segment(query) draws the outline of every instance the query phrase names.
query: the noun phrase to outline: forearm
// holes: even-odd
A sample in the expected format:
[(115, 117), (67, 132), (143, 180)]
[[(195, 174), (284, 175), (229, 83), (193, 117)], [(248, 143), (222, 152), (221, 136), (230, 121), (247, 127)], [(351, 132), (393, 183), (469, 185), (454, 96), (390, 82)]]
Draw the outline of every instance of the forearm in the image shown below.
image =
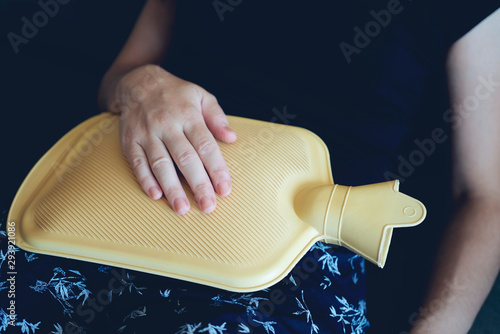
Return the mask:
[(158, 64), (166, 54), (171, 37), (174, 15), (175, 1), (169, 0), (148, 0), (143, 8), (131, 33), (125, 44), (115, 60), (104, 76), (99, 87), (98, 100), (98, 104), (101, 110), (106, 110), (109, 108), (114, 95), (114, 91), (117, 83), (126, 73), (133, 69), (146, 64)]
[(424, 333), (428, 334), (437, 333), (467, 333), (492, 286), (500, 268), (500, 218), (497, 214), (500, 204), (500, 200), (479, 198), (469, 200), (457, 211), (446, 232), (435, 266), (434, 273), (424, 304), (420, 310), (419, 317), (411, 333), (416, 334)]
[[(492, 286), (500, 268), (500, 218), (497, 213), (500, 206), (500, 152), (498, 148), (500, 143), (500, 92), (499, 88), (500, 68), (499, 64), (500, 52), (498, 32), (500, 28), (500, 10), (497, 10), (450, 47), (447, 60), (447, 69), (450, 103), (456, 123), (452, 124), (452, 193), (456, 201), (461, 204), (448, 227), (435, 263), (435, 270), (417, 323), (411, 333), (467, 333)], [(467, 102), (472, 99), (477, 100), (477, 105), (472, 110)]]

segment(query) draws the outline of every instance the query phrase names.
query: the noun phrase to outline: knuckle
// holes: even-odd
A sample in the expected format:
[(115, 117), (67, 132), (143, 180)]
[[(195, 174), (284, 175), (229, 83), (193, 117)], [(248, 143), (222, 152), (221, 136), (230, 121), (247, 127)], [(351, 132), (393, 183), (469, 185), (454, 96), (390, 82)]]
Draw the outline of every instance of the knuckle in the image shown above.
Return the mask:
[(185, 119), (185, 121), (183, 127), (185, 132), (189, 133), (194, 132), (196, 132), (197, 127), (199, 122), (195, 119), (192, 117)]
[(210, 138), (204, 138), (199, 142), (198, 149), (200, 156), (204, 156), (208, 155), (217, 151), (218, 147), (216, 142)]
[(148, 190), (146, 186), (150, 181), (151, 180), (150, 176), (146, 175), (142, 175), (144, 176), (138, 176), (137, 179), (139, 183), (144, 189), (147, 193)]
[(124, 128), (121, 132), (121, 141), (126, 147), (130, 147), (131, 145), (134, 141), (135, 133), (129, 128)]
[(169, 114), (166, 111), (162, 110), (156, 110), (158, 111), (153, 111), (149, 113), (148, 114), (148, 123), (152, 124), (153, 125), (158, 124), (163, 125), (167, 125), (171, 122), (171, 118)]
[(130, 164), (131, 166), (134, 170), (140, 167), (145, 165), (146, 162), (144, 158), (142, 157), (132, 157), (130, 160)]
[(195, 152), (191, 150), (187, 150), (180, 154), (178, 159), (180, 168), (181, 167), (185, 167), (191, 164), (196, 161), (197, 157), (197, 156)]
[(209, 169), (209, 174), (213, 176), (214, 178), (223, 179), (230, 179), (230, 177), (228, 169), (220, 166), (217, 166), (217, 167), (213, 169)]
[(187, 101), (183, 101), (181, 102), (177, 102), (175, 105), (176, 109), (183, 113), (185, 113), (191, 111), (193, 108), (191, 103)]
[(181, 101), (172, 106), (172, 108), (179, 116), (180, 117), (185, 120), (185, 122), (193, 121), (194, 120), (196, 115), (200, 114), (197, 108), (189, 101)]
[(173, 199), (177, 197), (181, 197), (182, 195), (182, 188), (174, 186), (164, 189), (164, 191), (165, 197), (168, 199)]
[(213, 188), (211, 183), (207, 182), (203, 182), (205, 183), (201, 183), (193, 187), (193, 192), (196, 194), (212, 193), (213, 192)]
[(215, 95), (214, 95), (210, 93), (206, 92), (205, 100), (206, 98), (209, 102), (218, 103), (218, 101)]
[(166, 157), (161, 157), (156, 159), (151, 163), (151, 167), (154, 172), (157, 172), (166, 169), (171, 163), (170, 159)]

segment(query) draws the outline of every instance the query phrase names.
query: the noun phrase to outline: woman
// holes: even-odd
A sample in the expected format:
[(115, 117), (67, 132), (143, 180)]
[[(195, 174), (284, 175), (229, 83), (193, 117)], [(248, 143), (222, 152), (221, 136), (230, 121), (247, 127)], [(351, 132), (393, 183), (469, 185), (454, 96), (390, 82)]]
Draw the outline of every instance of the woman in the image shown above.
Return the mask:
[[(216, 1), (204, 3), (148, 0), (129, 38), (100, 84), (99, 101), (102, 109), (119, 114), (122, 147), (144, 191), (155, 201), (164, 195), (176, 213), (185, 214), (190, 208), (176, 172), (176, 166), (188, 183), (201, 210), (208, 214), (216, 209), (216, 196), (231, 196), (231, 177), (215, 139), (229, 143), (238, 139), (229, 127), (224, 113), (306, 127), (319, 135), (330, 148), (335, 179), (339, 184), (355, 185), (383, 181), (389, 177), (412, 177), (401, 173), (399, 154), (402, 147), (427, 120), (442, 116), (445, 110), (442, 106), (425, 111), (435, 100), (434, 90), (443, 82), (445, 61), (452, 106), (461, 105), (476, 90), (485, 97), (476, 110), (463, 114), (459, 108), (447, 115), (452, 129), (455, 174), (453, 184), (460, 214), (451, 221), (428, 293), (411, 333), (466, 333), (498, 273), (500, 253), (494, 234), (499, 235), (494, 213), (497, 203), (499, 153), (494, 143), (500, 142), (497, 134), (499, 92), (495, 88), (500, 78), (498, 39), (499, 11), (482, 20), (496, 9), (488, 4), (467, 12), (463, 4), (452, 5), (392, 1), (348, 4), (272, 2)], [(74, 282), (65, 286), (72, 291), (65, 300), (56, 291), (54, 299), (73, 317), (53, 324), (55, 332), (99, 332), (146, 333), (157, 329), (170, 333), (352, 333), (361, 333), (369, 328), (365, 303), (365, 262), (360, 257), (346, 250), (319, 243), (312, 248), (322, 256), (306, 255), (286, 279), (269, 289), (249, 294), (236, 294), (175, 280), (88, 264), (74, 272), (55, 267), (53, 280), (33, 285), (29, 292), (49, 295), (50, 287), (61, 281)], [(306, 261), (315, 261), (315, 270), (305, 271)], [(85, 290), (80, 291), (77, 283), (86, 280)], [(477, 88), (482, 79), (487, 84)], [(390, 323), (384, 330), (393, 331)]]

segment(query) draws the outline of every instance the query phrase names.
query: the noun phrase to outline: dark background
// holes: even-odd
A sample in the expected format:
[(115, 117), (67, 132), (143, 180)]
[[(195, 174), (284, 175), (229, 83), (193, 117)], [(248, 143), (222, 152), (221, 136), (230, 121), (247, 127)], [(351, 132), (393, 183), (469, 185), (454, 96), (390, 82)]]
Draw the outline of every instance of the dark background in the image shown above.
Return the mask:
[[(129, 2), (112, 0), (106, 2), (73, 0), (64, 5), (60, 5), (59, 12), (26, 43), (19, 46), (19, 53), (15, 53), (7, 37), (7, 33), (12, 32), (21, 35), (22, 17), (27, 17), (31, 22), (33, 14), (41, 9), (35, 1), (2, 1), (0, 5), (1, 59), (1, 121), (2, 175), (0, 211), (8, 209), (17, 189), (31, 168), (46, 151), (64, 134), (80, 122), (99, 112), (96, 103), (97, 90), (100, 80), (125, 41), (142, 6), (144, 1)], [(395, 231), (386, 269), (380, 270), (368, 264), (368, 318), (372, 324), (372, 333), (399, 333), (408, 329), (411, 317), (417, 313), (433, 259), (435, 249), (450, 210), (449, 191), (449, 140), (438, 148), (438, 153), (430, 157), (401, 186), (402, 191), (424, 201), (428, 209), (428, 219), (420, 227)], [(409, 145), (408, 150), (404, 156), (413, 148)]]
[(2, 112), (1, 133), (2, 150), (6, 156), (2, 165), (3, 175), (1, 204), (3, 208), (8, 207), (17, 189), (26, 175), (39, 158), (64, 134), (80, 122), (99, 112), (97, 108), (96, 98), (99, 81), (125, 41), (144, 2), (105, 1), (107, 2), (72, 0), (59, 8), (59, 13), (49, 20), (28, 43), (19, 45), (19, 53), (15, 53), (7, 37), (9, 31), (20, 35), (23, 24), (21, 18), (26, 17), (32, 22), (32, 17), (40, 8), (36, 1), (2, 1), (0, 6), (1, 55)]

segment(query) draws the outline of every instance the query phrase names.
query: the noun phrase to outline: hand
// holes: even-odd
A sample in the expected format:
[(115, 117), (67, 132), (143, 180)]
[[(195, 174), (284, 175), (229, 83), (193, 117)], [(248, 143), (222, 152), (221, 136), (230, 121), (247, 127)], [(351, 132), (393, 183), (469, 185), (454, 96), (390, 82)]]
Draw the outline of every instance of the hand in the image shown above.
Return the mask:
[(142, 188), (152, 199), (160, 199), (163, 193), (176, 213), (183, 214), (189, 212), (190, 206), (175, 169), (175, 164), (187, 181), (201, 210), (206, 213), (212, 212), (216, 206), (214, 187), (219, 195), (225, 197), (231, 192), (232, 186), (229, 171), (215, 138), (227, 143), (234, 142), (237, 136), (228, 126), (228, 121), (215, 97), (196, 84), (180, 79), (156, 65), (146, 65), (134, 69), (120, 78), (116, 84), (115, 92), (115, 103), (111, 111), (120, 113), (120, 137), (123, 150)]

